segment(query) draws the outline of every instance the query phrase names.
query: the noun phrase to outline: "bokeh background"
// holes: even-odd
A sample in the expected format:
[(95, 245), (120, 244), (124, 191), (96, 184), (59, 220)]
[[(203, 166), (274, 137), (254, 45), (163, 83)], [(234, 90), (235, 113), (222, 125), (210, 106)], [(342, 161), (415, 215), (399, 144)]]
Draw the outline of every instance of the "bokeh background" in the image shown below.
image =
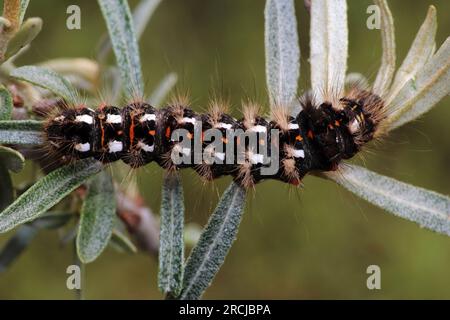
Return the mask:
[[(450, 238), (422, 229), (417, 225), (394, 216), (357, 198), (335, 184), (313, 177), (306, 177), (303, 188), (296, 190), (275, 181), (262, 182), (248, 197), (248, 203), (238, 237), (224, 265), (204, 297), (239, 299), (250, 298), (313, 299), (450, 298)], [(239, 116), (241, 99), (249, 97), (267, 105), (265, 86), (263, 0), (164, 0), (156, 11), (140, 41), (141, 57), (148, 93), (168, 71), (178, 72), (180, 89), (189, 90), (196, 110), (204, 110), (212, 94), (228, 98), (232, 104), (232, 114)], [(376, 172), (445, 194), (450, 195), (450, 98), (447, 97), (426, 116), (397, 130), (365, 156), (365, 165)], [(57, 0), (33, 0), (26, 15), (43, 17), (44, 28), (28, 52), (17, 61), (18, 65), (32, 64), (58, 57), (95, 57), (98, 41), (106, 30), (100, 11), (95, 1)], [(61, 247), (57, 232), (43, 231), (10, 269), (0, 275), (0, 298), (15, 299), (73, 299), (76, 295), (66, 288), (66, 266), (72, 264), (73, 252), (71, 246)], [(143, 253), (133, 255), (121, 254), (108, 248), (98, 260), (86, 267), (85, 297), (89, 299), (157, 299), (162, 297), (157, 288), (157, 260)], [(450, 2), (446, 0), (417, 0), (412, 3), (401, 0), (390, 0), (390, 5), (395, 21), (397, 43), (398, 65), (402, 61), (431, 4), (437, 7), (439, 26), (436, 40), (439, 46), (450, 33)], [(360, 72), (373, 79), (379, 65), (381, 50), (379, 31), (366, 29), (367, 8), (371, 1), (349, 0), (350, 47), (349, 72)], [(224, 178), (204, 187), (192, 170), (183, 173), (186, 204), (186, 222), (204, 224), (230, 179)], [(296, 0), (296, 7), (302, 56), (300, 93), (307, 89), (309, 76), (309, 18), (302, 1)], [(139, 173), (138, 180), (147, 203), (158, 215), (162, 172), (154, 163)], [(382, 274), (382, 290), (369, 291), (366, 286), (366, 267), (373, 264), (380, 265)], [(82, 30), (66, 30), (66, 7), (76, 3), (81, 7)], [(0, 246), (11, 236), (12, 232), (0, 236)], [(130, 1), (132, 8), (138, 1)], [(23, 175), (14, 177), (19, 182)]]

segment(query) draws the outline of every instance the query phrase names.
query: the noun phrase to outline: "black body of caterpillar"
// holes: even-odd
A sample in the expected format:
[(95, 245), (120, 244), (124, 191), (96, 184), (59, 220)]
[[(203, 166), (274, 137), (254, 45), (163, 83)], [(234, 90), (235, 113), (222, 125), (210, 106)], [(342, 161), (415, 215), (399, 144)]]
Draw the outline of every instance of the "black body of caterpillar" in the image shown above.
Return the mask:
[[(276, 179), (297, 185), (308, 172), (336, 170), (340, 161), (354, 156), (364, 144), (372, 139), (383, 117), (383, 101), (377, 95), (361, 90), (354, 90), (339, 101), (339, 106), (334, 106), (328, 102), (315, 106), (310, 98), (302, 101), (302, 109), (296, 117), (282, 116), (282, 120), (268, 121), (257, 115), (245, 117), (239, 121), (221, 111), (208, 114), (197, 114), (186, 105), (176, 104), (160, 109), (156, 109), (145, 103), (132, 103), (123, 108), (112, 106), (104, 106), (95, 111), (86, 107), (66, 109), (50, 119), (45, 127), (46, 138), (53, 151), (63, 156), (74, 159), (93, 157), (106, 164), (120, 159), (133, 167), (142, 166), (154, 160), (162, 167), (174, 169), (192, 167), (202, 176), (208, 179), (213, 179), (223, 175), (231, 175), (244, 186), (248, 187), (263, 179)], [(271, 129), (278, 129), (279, 170), (270, 175), (261, 175), (259, 168), (268, 165), (262, 161), (257, 149), (249, 151), (248, 142), (234, 138), (234, 162), (225, 164), (215, 163), (194, 164), (195, 125), (202, 122), (201, 148), (202, 154), (206, 149), (208, 144), (203, 141), (203, 132), (211, 128), (217, 128), (222, 132), (224, 145), (231, 142), (227, 140), (227, 131), (239, 129), (258, 133), (258, 142), (271, 144)], [(192, 162), (174, 165), (169, 155), (178, 143), (172, 139), (172, 133), (177, 129), (186, 129), (192, 146), (178, 151), (191, 157)], [(245, 163), (237, 163), (237, 145), (245, 143)], [(226, 154), (212, 151), (213, 156), (223, 159)], [(259, 139), (260, 135), (265, 135), (265, 141)], [(271, 157), (270, 151), (266, 156)]]

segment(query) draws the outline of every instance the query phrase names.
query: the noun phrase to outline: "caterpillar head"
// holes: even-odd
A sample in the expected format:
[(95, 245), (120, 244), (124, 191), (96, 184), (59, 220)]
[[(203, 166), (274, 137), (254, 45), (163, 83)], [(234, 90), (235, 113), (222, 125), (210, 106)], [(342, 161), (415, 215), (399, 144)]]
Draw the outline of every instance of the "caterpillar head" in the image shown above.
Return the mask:
[(353, 91), (346, 97), (340, 99), (342, 110), (342, 117), (346, 119), (347, 127), (354, 141), (358, 152), (362, 146), (372, 140), (376, 134), (381, 122), (385, 119), (385, 110), (383, 101), (378, 95), (362, 90), (357, 91)]

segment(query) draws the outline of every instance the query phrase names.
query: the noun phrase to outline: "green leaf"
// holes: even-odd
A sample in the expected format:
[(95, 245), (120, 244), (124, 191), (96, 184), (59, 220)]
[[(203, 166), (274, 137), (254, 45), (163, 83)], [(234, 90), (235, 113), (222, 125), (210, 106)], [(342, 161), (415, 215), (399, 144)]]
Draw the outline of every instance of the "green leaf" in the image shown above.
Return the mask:
[(272, 106), (276, 106), (290, 107), (297, 95), (297, 89), (300, 70), (300, 51), (297, 30), (297, 23), (295, 13), (294, 0), (267, 0), (265, 10), (265, 38), (266, 70), (266, 80)]
[(193, 249), (186, 263), (183, 290), (178, 299), (199, 299), (211, 282), (223, 263), (236, 237), (245, 204), (246, 192), (242, 187), (233, 182), (224, 193), (219, 203), (214, 212), (211, 216), (206, 227), (202, 233), (197, 244)]
[(14, 189), (8, 168), (4, 165), (2, 161), (0, 159), (0, 211), (7, 207), (9, 204), (13, 202), (14, 198)]
[(78, 256), (81, 262), (86, 263), (90, 263), (96, 259), (106, 247), (110, 239), (115, 222), (116, 210), (116, 201), (113, 183), (111, 175), (107, 171), (102, 171), (99, 175), (93, 178), (89, 185), (87, 196), (82, 206), (80, 224), (76, 243)]
[(16, 173), (20, 172), (23, 168), (25, 164), (25, 160), (22, 154), (14, 149), (2, 146), (0, 146), (0, 162), (3, 167), (11, 171)]
[(177, 74), (172, 72), (165, 76), (161, 81), (157, 87), (152, 93), (148, 102), (153, 106), (159, 107), (165, 98), (175, 85), (178, 79), (178, 78)]
[(0, 144), (18, 144), (41, 145), (44, 141), (44, 137), (42, 133), (42, 127), (43, 123), (41, 121), (29, 120), (16, 120), (12, 121), (0, 121)]
[(122, 83), (126, 86), (125, 89), (126, 94), (141, 97), (143, 96), (143, 81), (138, 47), (131, 14), (127, 0), (98, 0), (101, 9), (108, 28), (110, 38), (112, 43), (118, 66), (121, 72)]
[(113, 229), (112, 235), (110, 241), (110, 245), (120, 252), (134, 253), (138, 252), (136, 247), (130, 239), (124, 234), (120, 231), (116, 229)]
[(396, 97), (391, 104), (394, 112), (386, 121), (387, 128), (391, 130), (400, 126), (417, 118), (428, 111), (442, 99), (450, 93), (450, 36), (437, 52), (416, 75), (415, 78), (409, 80)]
[(63, 167), (52, 172), (37, 182), (25, 192), (0, 214), (0, 232), (3, 233), (23, 223), (34, 219), (47, 211), (84, 182), (85, 180), (101, 170), (103, 166), (100, 162), (90, 159), (85, 159)]
[(162, 0), (142, 0), (136, 7), (133, 11), (133, 15), (134, 27), (136, 31), (137, 39), (139, 39), (144, 31), (148, 23), (154, 12)]
[(381, 65), (376, 77), (373, 87), (373, 92), (384, 98), (392, 81), (395, 70), (396, 60), (395, 34), (393, 17), (386, 0), (375, 0), (374, 3), (380, 8), (381, 14), (381, 25), (382, 23), (381, 32), (383, 52)]
[(10, 92), (2, 85), (0, 85), (0, 121), (4, 120), (8, 120), (12, 117), (11, 116), (13, 105), (12, 98)]
[(49, 90), (58, 96), (63, 98), (67, 101), (71, 103), (77, 103), (77, 95), (76, 91), (72, 86), (69, 81), (60, 75), (51, 70), (42, 67), (32, 66), (24, 66), (11, 71), (10, 76), (20, 80), (28, 82), (40, 87), (44, 88)]
[(30, 223), (29, 224), (39, 229), (57, 229), (67, 224), (74, 215), (75, 214), (69, 213), (53, 212), (49, 212), (45, 214), (34, 220)]
[(41, 18), (35, 17), (34, 18), (30, 18), (25, 21), (17, 33), (16, 32), (10, 41), (9, 40), (7, 51), (6, 49), (5, 59), (8, 59), (16, 54), (23, 48), (31, 43), (35, 39), (42, 29), (42, 25), (43, 23)]
[(434, 6), (430, 6), (427, 15), (416, 36), (406, 57), (402, 63), (396, 74), (393, 82), (389, 91), (389, 95), (386, 99), (386, 104), (390, 105), (392, 101), (409, 80), (415, 77), (417, 73), (429, 60), (433, 55), (436, 47), (435, 40), (437, 29), (437, 23), (436, 10)]
[(179, 294), (182, 288), (183, 277), (184, 251), (183, 231), (184, 227), (184, 207), (183, 190), (180, 178), (178, 174), (169, 174), (165, 176), (162, 191), (162, 198), (160, 216), (160, 240), (158, 285), (160, 290), (165, 293), (175, 296)]
[(0, 146), (0, 211), (7, 207), (7, 206), (13, 202), (14, 198), (15, 191), (12, 182), (9, 171), (15, 172), (19, 172), (24, 168), (25, 160), (21, 153), (13, 149), (4, 146)]
[(347, 4), (345, 0), (337, 0), (333, 1), (323, 0), (313, 0), (311, 4), (310, 48), (311, 80), (312, 88), (315, 94), (317, 101), (321, 102), (326, 100), (326, 96), (339, 94), (344, 88), (345, 77), (347, 65), (348, 47)]
[(32, 226), (27, 224), (20, 227), (17, 231), (8, 241), (2, 249), (0, 253), (0, 273), (4, 272), (21, 254), (28, 246), (35, 237), (38, 232), (38, 229)]
[(20, 14), (19, 21), (21, 25), (22, 23), (30, 0), (21, 0), (20, 9)]
[[(136, 38), (139, 39), (144, 31), (154, 12), (161, 1), (162, 0), (141, 0), (140, 2), (133, 11), (134, 28), (136, 31)], [(111, 49), (111, 42), (109, 38), (105, 37), (101, 42), (99, 46), (98, 53), (98, 61), (103, 61)]]
[(450, 198), (431, 191), (410, 185), (378, 174), (361, 167), (353, 165), (345, 165), (337, 172), (329, 173), (325, 174), (326, 177), (336, 182), (360, 197), (400, 217), (417, 223), (421, 226), (450, 236)]

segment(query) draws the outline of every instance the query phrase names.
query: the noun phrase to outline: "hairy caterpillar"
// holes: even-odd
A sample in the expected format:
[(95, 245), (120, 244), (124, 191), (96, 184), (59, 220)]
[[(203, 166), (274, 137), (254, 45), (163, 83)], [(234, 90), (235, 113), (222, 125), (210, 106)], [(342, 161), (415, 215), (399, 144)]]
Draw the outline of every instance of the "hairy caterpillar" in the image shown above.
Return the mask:
[[(225, 175), (230, 175), (243, 186), (247, 188), (264, 179), (275, 179), (297, 185), (306, 174), (312, 171), (325, 171), (336, 170), (341, 160), (350, 158), (360, 151), (363, 145), (373, 139), (376, 132), (385, 116), (384, 104), (380, 97), (368, 91), (355, 88), (336, 103), (326, 102), (317, 105), (311, 95), (306, 95), (301, 101), (302, 110), (294, 117), (290, 116), (281, 108), (273, 113), (272, 120), (267, 120), (257, 114), (257, 108), (253, 105), (246, 106), (242, 120), (236, 120), (216, 104), (208, 114), (197, 114), (184, 102), (176, 102), (158, 110), (144, 102), (134, 102), (122, 108), (102, 104), (96, 111), (83, 105), (76, 108), (66, 108), (48, 120), (45, 126), (45, 136), (52, 151), (63, 157), (77, 159), (92, 157), (104, 163), (109, 163), (120, 159), (134, 168), (142, 166), (154, 160), (162, 167), (171, 170), (191, 167), (203, 177), (210, 180)], [(269, 173), (262, 173), (263, 169), (271, 166), (275, 160), (278, 164), (277, 169)], [(220, 133), (207, 141), (204, 135), (212, 129)], [(172, 154), (183, 155), (185, 162), (174, 163)], [(175, 133), (180, 130), (184, 130), (185, 134), (182, 141), (174, 138)], [(269, 144), (276, 147), (262, 154), (261, 150)], [(204, 158), (195, 159), (198, 154), (209, 156), (207, 162)], [(249, 133), (253, 134), (255, 143), (251, 143)], [(236, 131), (243, 132), (244, 135), (229, 134)], [(218, 143), (222, 144), (223, 148), (218, 148)]]

